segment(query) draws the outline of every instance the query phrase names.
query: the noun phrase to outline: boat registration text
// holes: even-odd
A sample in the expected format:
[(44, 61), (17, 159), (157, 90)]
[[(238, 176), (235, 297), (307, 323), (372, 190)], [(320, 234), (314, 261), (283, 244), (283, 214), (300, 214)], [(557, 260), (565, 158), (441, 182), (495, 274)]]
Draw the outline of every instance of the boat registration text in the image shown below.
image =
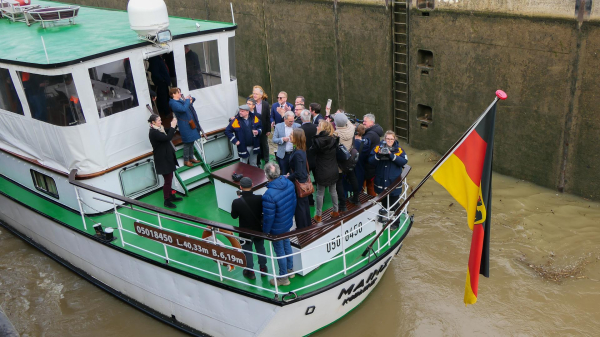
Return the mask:
[(242, 267), (246, 267), (246, 259), (243, 253), (208, 242), (190, 238), (137, 222), (134, 223), (136, 234), (161, 243), (197, 254), (233, 265)]

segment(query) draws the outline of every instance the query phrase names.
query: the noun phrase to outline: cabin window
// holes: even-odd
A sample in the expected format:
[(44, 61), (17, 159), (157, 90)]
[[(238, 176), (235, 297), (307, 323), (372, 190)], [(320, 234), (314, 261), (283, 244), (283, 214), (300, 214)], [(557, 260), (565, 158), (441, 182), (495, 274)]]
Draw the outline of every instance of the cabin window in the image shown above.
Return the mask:
[(89, 69), (90, 78), (98, 112), (100, 119), (138, 106), (137, 96), (129, 58), (124, 59), (105, 64)]
[(236, 80), (237, 76), (236, 71), (235, 47), (235, 37), (229, 37), (228, 40), (229, 59), (229, 63), (230, 79), (232, 81)]
[(219, 58), (218, 45), (217, 40), (213, 40), (187, 45), (185, 45), (186, 70), (189, 90), (193, 90), (215, 85), (221, 84), (221, 78)]
[(129, 197), (152, 189), (158, 186), (158, 179), (155, 170), (154, 163), (151, 159), (146, 162), (137, 164), (127, 167), (120, 171), (119, 175), (124, 196)]
[(35, 188), (40, 191), (53, 197), (58, 199), (59, 197), (56, 185), (54, 180), (50, 177), (34, 170), (30, 170), (33, 180)]
[(5, 69), (0, 68), (0, 109), (23, 115), (24, 113), (13, 82), (12, 81), (9, 71)]
[(18, 72), (20, 78), (25, 92), (26, 97), (31, 113), (32, 118), (44, 122), (59, 126), (70, 126), (86, 123), (82, 110), (77, 91), (71, 74), (49, 76), (25, 72)]

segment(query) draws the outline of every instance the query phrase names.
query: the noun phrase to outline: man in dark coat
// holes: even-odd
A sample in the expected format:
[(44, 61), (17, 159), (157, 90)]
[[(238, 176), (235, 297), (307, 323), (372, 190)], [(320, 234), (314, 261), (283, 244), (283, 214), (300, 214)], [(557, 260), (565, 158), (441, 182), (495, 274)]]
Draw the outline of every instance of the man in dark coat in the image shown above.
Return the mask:
[[(315, 153), (309, 150), (313, 143), (313, 138), (317, 133), (317, 126), (311, 122), (311, 115), (309, 110), (303, 110), (300, 115), (302, 123), (301, 128), (304, 130), (306, 139), (307, 159), (308, 160), (309, 168), (311, 172), (314, 170), (316, 164), (315, 159)], [(309, 197), (309, 205), (312, 206), (314, 205), (314, 199), (312, 193)]]
[(186, 66), (188, 85), (189, 90), (193, 90), (197, 89), (204, 88), (204, 83), (201, 66), (200, 65), (198, 54), (189, 48), (189, 44), (184, 47), (185, 52)]
[(149, 66), (148, 70), (151, 74), (151, 79), (156, 87), (157, 100), (156, 103), (161, 117), (166, 117), (170, 114), (169, 105), (169, 86), (171, 81), (169, 73), (166, 65), (164, 60), (163, 60), (160, 55), (149, 58)]
[(176, 207), (173, 201), (179, 201), (183, 199), (176, 196), (172, 193), (171, 184), (172, 186), (173, 173), (178, 165), (173, 146), (171, 142), (176, 130), (177, 119), (173, 118), (171, 122), (171, 127), (166, 132), (162, 124), (162, 120), (157, 114), (152, 114), (148, 121), (150, 124), (149, 139), (153, 149), (154, 162), (156, 173), (162, 175), (164, 179), (163, 191), (164, 203), (164, 207), (172, 208)]
[[(362, 138), (364, 139), (368, 139), (370, 145), (369, 152), (374, 148), (380, 143), (380, 137), (382, 137), (384, 133), (382, 127), (375, 123), (375, 116), (372, 114), (366, 114), (363, 118), (363, 124), (366, 128), (365, 133)], [(374, 188), (374, 178), (376, 173), (376, 169), (374, 165), (368, 164), (365, 171), (365, 179), (367, 187), (367, 193), (373, 196), (377, 195)]]
[(260, 137), (260, 144), (261, 158), (265, 164), (269, 161), (269, 153), (268, 136), (270, 136), (271, 131), (270, 110), (270, 106), (268, 101), (266, 101), (266, 96), (263, 90), (260, 86), (254, 86), (252, 94), (252, 97), (255, 101), (255, 113), (261, 122), (262, 126), (262, 131)]
[[(231, 214), (233, 219), (239, 218), (239, 227), (256, 231), (262, 233), (262, 196), (253, 194), (251, 190), (253, 184), (251, 179), (247, 177), (243, 177), (240, 181), (240, 187), (242, 191), (240, 197), (232, 201)], [(245, 251), (252, 251), (253, 243), (257, 253), (263, 255), (258, 255), (258, 259), (261, 273), (268, 273), (265, 247), (263, 239), (242, 234), (239, 236), (246, 239), (242, 247)], [(247, 263), (247, 269), (243, 270), (243, 275), (250, 279), (256, 279), (253, 269), (254, 265), (253, 259), (255, 255), (249, 252), (244, 252)], [(261, 274), (263, 277), (268, 275)]]
[(324, 120), (324, 118), (321, 114), (320, 116), (321, 105), (317, 103), (311, 103), (309, 106), (309, 110), (311, 114), (313, 120), (313, 124), (318, 125), (321, 120)]

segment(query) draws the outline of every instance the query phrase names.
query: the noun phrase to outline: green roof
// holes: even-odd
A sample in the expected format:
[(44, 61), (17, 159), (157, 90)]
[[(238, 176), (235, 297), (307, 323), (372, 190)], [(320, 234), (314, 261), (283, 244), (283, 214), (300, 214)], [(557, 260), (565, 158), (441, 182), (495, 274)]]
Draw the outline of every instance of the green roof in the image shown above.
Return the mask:
[[(45, 29), (38, 23), (34, 23), (29, 27), (23, 22), (12, 22), (5, 18), (0, 19), (0, 32), (2, 32), (2, 48), (0, 48), (0, 62), (23, 64), (48, 68), (66, 65), (77, 61), (81, 61), (145, 44), (129, 26), (128, 15), (126, 11), (113, 10), (81, 6), (79, 13), (75, 20), (75, 25), (70, 25), (67, 20), (48, 24)], [(174, 17), (170, 17), (170, 29), (175, 40), (179, 36), (198, 35), (215, 31), (235, 29), (235, 25), (231, 23), (197, 20)], [(64, 6), (69, 4), (45, 1), (32, 1), (32, 4), (38, 4), (42, 6)], [(50, 64), (47, 62), (42, 43), (41, 37), (43, 37), (46, 47)], [(200, 29), (196, 28), (196, 23), (200, 23)]]

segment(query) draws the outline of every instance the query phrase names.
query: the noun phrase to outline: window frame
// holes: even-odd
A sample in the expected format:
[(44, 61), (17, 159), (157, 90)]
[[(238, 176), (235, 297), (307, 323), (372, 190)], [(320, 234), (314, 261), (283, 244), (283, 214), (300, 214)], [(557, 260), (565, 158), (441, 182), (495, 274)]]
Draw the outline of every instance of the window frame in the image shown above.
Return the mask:
[[(154, 164), (154, 160), (149, 159), (143, 162), (139, 162), (129, 166), (124, 167), (120, 170), (118, 175), (119, 177), (119, 181), (121, 189), (123, 196), (130, 198), (136, 197), (144, 194), (155, 189), (160, 186), (160, 181), (159, 176), (156, 171), (155, 165)], [(129, 171), (143, 165), (150, 165), (156, 179), (156, 184), (152, 186), (147, 187), (134, 193), (126, 194), (125, 188), (123, 182), (123, 173), (129, 170)]]
[(20, 108), (20, 112), (18, 112), (3, 108), (4, 107), (0, 106), (0, 110), (10, 112), (17, 115), (24, 116), (25, 116), (25, 109), (21, 100), (21, 98), (18, 92), (18, 88), (14, 81), (12, 76), (11, 69), (2, 67), (0, 67), (0, 71), (5, 70), (7, 73), (9, 79), (16, 95), (16, 99), (18, 100), (18, 105)]
[[(33, 183), (35, 188), (39, 191), (44, 193), (57, 199), (59, 199), (58, 188), (54, 178), (42, 173), (32, 169), (30, 169), (30, 171), (32, 178)], [(46, 185), (46, 189), (42, 188), (44, 187), (39, 186), (35, 174), (39, 174), (43, 179)], [(56, 194), (55, 194), (51, 192), (47, 189), (48, 183), (48, 179), (53, 183), (55, 188), (57, 192)]]
[[(132, 96), (132, 106), (124, 110), (112, 113), (101, 118), (101, 114), (98, 110), (98, 99), (93, 93), (94, 103), (96, 106), (96, 111), (100, 120), (111, 117), (115, 115), (135, 109), (140, 107), (140, 103), (139, 98), (137, 93), (138, 91), (136, 77), (133, 73), (132, 67), (132, 63), (131, 58), (127, 57), (123, 58), (118, 58), (111, 61), (106, 61), (103, 63), (97, 62), (99, 63), (90, 64), (86, 65), (87, 75), (87, 80), (93, 92), (93, 86), (91, 74), (93, 71), (94, 77), (98, 78), (97, 68), (118, 62), (122, 62), (126, 59), (128, 59), (130, 69), (132, 74), (131, 78), (133, 85), (133, 91), (129, 90)], [(126, 88), (115, 85), (121, 89), (130, 90)], [(137, 105), (133, 105), (133, 101), (137, 101)], [(101, 81), (101, 79), (94, 79), (97, 81)], [(124, 69), (125, 74), (128, 72)]]

